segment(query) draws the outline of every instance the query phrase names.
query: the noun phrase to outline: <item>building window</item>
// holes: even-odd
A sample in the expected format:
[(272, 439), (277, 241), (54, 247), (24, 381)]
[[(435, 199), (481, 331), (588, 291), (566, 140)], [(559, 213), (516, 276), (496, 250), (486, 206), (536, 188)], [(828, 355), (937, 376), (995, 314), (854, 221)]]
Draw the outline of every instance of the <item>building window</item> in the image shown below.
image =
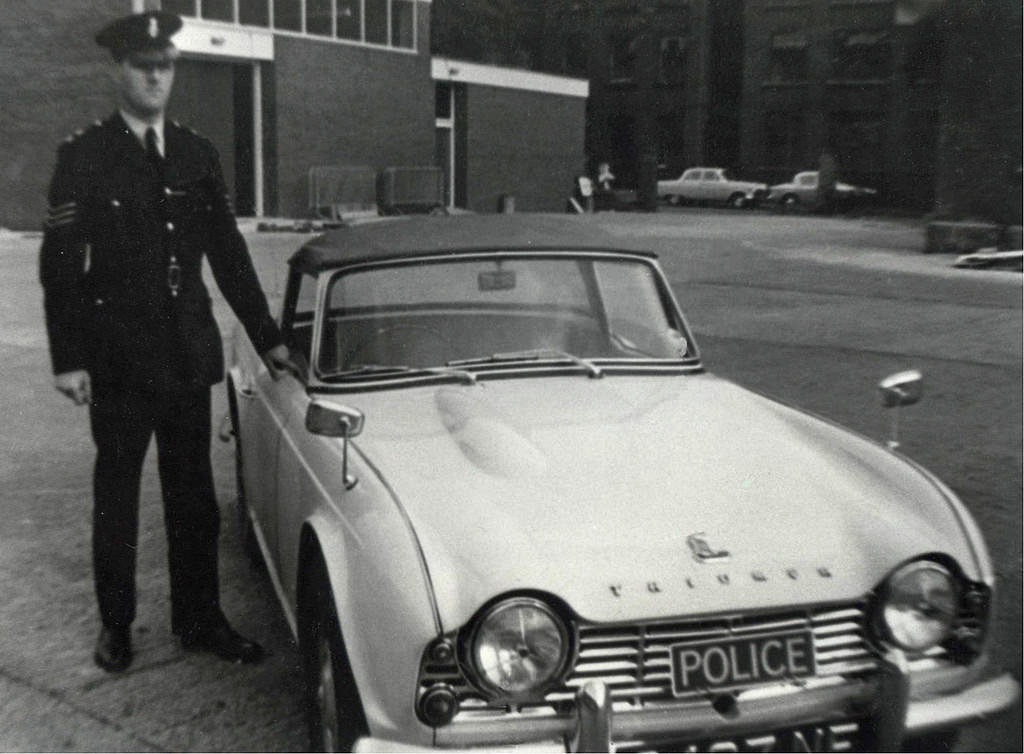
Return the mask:
[(683, 37), (673, 36), (660, 39), (659, 81), (664, 84), (677, 86), (685, 83), (686, 45), (686, 41)]
[(797, 82), (806, 81), (808, 77), (808, 41), (805, 32), (783, 32), (774, 34), (772, 41), (770, 64), (770, 76), (772, 81), (783, 82)]
[(177, 14), (178, 15), (195, 17), (197, 15), (196, 0), (164, 0), (161, 4), (162, 9), (168, 12)]
[(636, 51), (637, 38), (632, 36), (614, 36), (609, 39), (610, 68), (609, 77), (610, 82), (633, 82), (635, 74)]
[(359, 41), (362, 37), (362, 5), (361, 0), (338, 0), (337, 5), (336, 33), (338, 38)]
[(777, 111), (766, 113), (764, 128), (764, 156), (767, 165), (795, 169), (802, 165), (805, 155), (805, 120), (803, 111)]
[(416, 50), (417, 0), (162, 0), (162, 9), (183, 16), (305, 34), (319, 37), (358, 42), (409, 50)]
[(415, 42), (415, 11), (414, 6), (415, 0), (392, 0), (391, 31), (391, 46), (398, 48), (413, 49)]
[(833, 147), (841, 169), (845, 174), (881, 172), (884, 166), (884, 155), (885, 121), (882, 113), (870, 111), (857, 112), (837, 111), (829, 114), (829, 142)]
[(265, 28), (270, 27), (269, 7), (265, 0), (239, 0), (239, 23), (243, 25), (254, 26)]
[(835, 33), (833, 41), (833, 78), (844, 80), (883, 80), (889, 78), (891, 69), (891, 44), (888, 31), (856, 31), (842, 30)]
[(200, 4), (201, 8), (202, 18), (208, 20), (223, 21), (234, 22), (234, 5), (233, 0), (202, 0)]
[(302, 31), (302, 13), (301, 0), (274, 0), (273, 6), (274, 14), (274, 28), (277, 29), (293, 31)]
[(333, 21), (332, 17), (333, 9), (333, 0), (306, 0), (306, 33), (321, 36), (331, 36)]
[(364, 0), (366, 21), (365, 28), (365, 42), (383, 45), (387, 44), (388, 36), (387, 32), (388, 26), (388, 0)]

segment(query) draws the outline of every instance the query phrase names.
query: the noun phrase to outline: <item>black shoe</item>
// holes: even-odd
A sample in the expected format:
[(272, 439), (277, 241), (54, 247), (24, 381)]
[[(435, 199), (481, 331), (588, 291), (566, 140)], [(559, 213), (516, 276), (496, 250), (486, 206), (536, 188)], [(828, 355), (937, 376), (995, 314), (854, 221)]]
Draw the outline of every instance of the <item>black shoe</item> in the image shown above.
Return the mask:
[(202, 627), (183, 633), (180, 638), (183, 649), (191, 652), (208, 651), (225, 660), (240, 663), (256, 663), (263, 659), (264, 649), (257, 643), (247, 639), (234, 631), (225, 620), (210, 626)]
[(132, 654), (130, 634), (129, 629), (113, 629), (105, 626), (101, 630), (94, 653), (94, 659), (97, 665), (108, 672), (121, 672), (128, 668), (132, 661)]

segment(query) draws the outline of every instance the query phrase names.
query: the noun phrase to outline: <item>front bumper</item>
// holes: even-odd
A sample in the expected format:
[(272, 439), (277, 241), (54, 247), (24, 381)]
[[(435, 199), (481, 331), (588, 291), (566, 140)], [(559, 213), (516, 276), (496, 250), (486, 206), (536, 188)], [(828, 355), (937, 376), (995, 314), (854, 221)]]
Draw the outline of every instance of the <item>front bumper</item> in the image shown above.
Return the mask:
[[(613, 741), (677, 742), (684, 740), (734, 740), (783, 726), (794, 728), (829, 721), (858, 719), (865, 723), (867, 751), (898, 751), (903, 739), (980, 722), (1002, 712), (1020, 699), (1021, 687), (1008, 673), (974, 683), (956, 692), (911, 700), (910, 676), (902, 656), (892, 655), (876, 678), (794, 690), (790, 693), (739, 698), (731, 708), (718, 710), (710, 706), (683, 711), (676, 709), (614, 712), (605, 685), (591, 682), (577, 693), (576, 716), (530, 720), (529, 729), (532, 743), (516, 744), (523, 727), (512, 719), (507, 726), (493, 721), (481, 722), (477, 730), (461, 727), (459, 741), (446, 742), (452, 749), (548, 751), (611, 751)], [(433, 751), (382, 739), (366, 738), (358, 740), (355, 751)]]

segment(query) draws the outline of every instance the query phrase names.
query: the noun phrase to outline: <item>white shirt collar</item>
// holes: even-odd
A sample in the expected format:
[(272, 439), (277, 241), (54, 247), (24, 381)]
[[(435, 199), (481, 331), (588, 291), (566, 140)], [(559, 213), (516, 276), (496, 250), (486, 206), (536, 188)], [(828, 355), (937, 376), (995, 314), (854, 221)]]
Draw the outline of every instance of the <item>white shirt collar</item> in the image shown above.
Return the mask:
[(155, 122), (147, 122), (127, 112), (124, 109), (120, 109), (121, 116), (132, 132), (143, 146), (145, 146), (145, 133), (149, 128), (153, 128), (155, 132), (158, 150), (162, 156), (165, 156), (164, 123), (165, 125), (163, 114)]

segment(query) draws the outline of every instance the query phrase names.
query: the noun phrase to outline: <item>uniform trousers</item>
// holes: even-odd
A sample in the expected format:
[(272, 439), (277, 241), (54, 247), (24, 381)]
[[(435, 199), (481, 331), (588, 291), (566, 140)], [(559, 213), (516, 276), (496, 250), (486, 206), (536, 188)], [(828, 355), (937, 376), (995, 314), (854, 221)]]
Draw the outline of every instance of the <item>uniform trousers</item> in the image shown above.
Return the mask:
[(141, 472), (151, 437), (156, 437), (169, 561), (172, 631), (179, 635), (220, 621), (218, 577), (218, 540), (220, 517), (215, 494), (210, 457), (211, 417), (210, 391), (208, 387), (185, 389), (158, 396), (106, 390), (96, 385), (90, 411), (92, 434), (97, 450), (94, 474), (93, 555), (95, 585), (102, 622), (108, 628), (126, 631), (136, 616), (135, 582)]

